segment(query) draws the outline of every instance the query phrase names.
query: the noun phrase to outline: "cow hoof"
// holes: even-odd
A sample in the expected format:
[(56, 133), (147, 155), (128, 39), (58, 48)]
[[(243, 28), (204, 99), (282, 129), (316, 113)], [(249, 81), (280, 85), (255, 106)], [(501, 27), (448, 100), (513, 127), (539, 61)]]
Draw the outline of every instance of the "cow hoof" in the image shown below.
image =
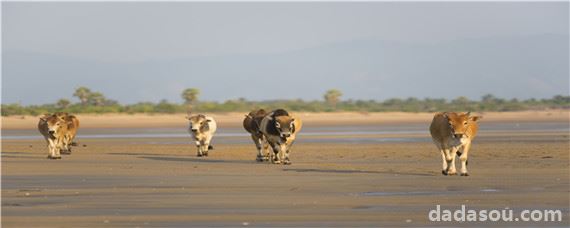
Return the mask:
[(59, 152), (62, 154), (69, 155), (71, 154), (71, 151), (66, 150), (63, 150)]
[(444, 170), (442, 170), (442, 175), (448, 175), (446, 171)]
[(202, 157), (204, 155), (200, 154), (197, 154), (197, 157)]
[(456, 175), (456, 172), (448, 172), (447, 174), (448, 176), (452, 176)]
[(265, 158), (261, 157), (256, 157), (256, 161), (258, 162), (262, 162), (266, 160)]
[(46, 158), (50, 159), (54, 159), (53, 160), (57, 159), (61, 159), (61, 156), (58, 157), (54, 156), (49, 156)]
[(462, 173), (459, 175), (464, 176), (469, 176), (469, 174), (467, 173)]
[(284, 161), (283, 164), (286, 165), (291, 165), (292, 164), (291, 161)]

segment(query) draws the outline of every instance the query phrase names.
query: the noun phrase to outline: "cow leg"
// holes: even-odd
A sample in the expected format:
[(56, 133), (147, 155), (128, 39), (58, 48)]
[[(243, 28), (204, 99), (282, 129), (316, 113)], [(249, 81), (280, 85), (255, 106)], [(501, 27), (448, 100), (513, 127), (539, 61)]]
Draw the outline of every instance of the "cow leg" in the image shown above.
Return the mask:
[(447, 175), (447, 161), (445, 153), (445, 150), (444, 149), (440, 149), (441, 154), (442, 158), (442, 173), (443, 175)]
[(293, 142), (291, 142), (291, 144), (290, 142), (288, 146), (287, 144), (285, 155), (285, 160), (284, 162), (286, 163), (283, 163), (287, 165), (291, 164), (291, 162), (289, 156), (291, 148), (293, 144)]
[(469, 176), (467, 169), (468, 157), (470, 146), (471, 143), (468, 143), (464, 145), (462, 153), (460, 157), (459, 157), (461, 162), (460, 175), (463, 176)]
[(263, 143), (262, 139), (254, 135), (251, 135), (251, 137), (255, 144), (258, 151), (257, 158), (256, 156), (256, 161), (261, 162), (265, 161), (264, 160), (263, 150), (262, 145), (263, 147)]
[(69, 137), (66, 137), (64, 143), (65, 141), (65, 154), (71, 154), (71, 146), (72, 140), (71, 136), (67, 136)]
[(262, 138), (261, 141), (262, 139), (263, 150), (265, 151), (264, 160), (270, 160), (271, 158), (271, 151), (269, 149), (269, 144), (266, 140)]
[(48, 144), (48, 154), (47, 158), (50, 159), (54, 158), (55, 157), (53, 153), (53, 146), (50, 144)]
[(62, 148), (60, 151), (61, 154), (71, 154), (71, 149), (67, 139), (65, 139), (63, 143)]
[(48, 150), (49, 148), (49, 153), (47, 158), (50, 159), (59, 159), (62, 157), (59, 154), (59, 148), (56, 141), (50, 139), (49, 141)]
[(56, 148), (55, 153), (56, 151), (56, 156), (59, 160), (61, 157), (61, 151), (63, 147), (64, 149), (64, 144), (63, 139), (59, 138), (61, 139), (58, 139), (56, 144)]
[(281, 160), (284, 162), (282, 163), (286, 165), (290, 164), (290, 162), (288, 156), (288, 152), (289, 148), (287, 144), (285, 143), (284, 143), (280, 145), (280, 152)]
[(287, 149), (284, 156), (284, 164), (286, 165), (290, 165), (291, 163), (289, 156), (290, 149)]
[[(455, 161), (456, 155), (458, 149), (457, 147), (453, 147), (453, 148), (449, 150), (449, 154), (447, 155), (450, 157), (447, 157), (448, 161), (448, 175), (455, 175), (456, 173)], [(451, 161), (448, 160), (451, 158)]]
[(455, 173), (455, 168), (453, 164), (454, 162), (454, 156), (452, 156), (452, 149), (451, 149), (445, 148), (447, 149), (443, 149), (444, 152), (442, 157), (445, 159), (445, 163), (444, 166), (445, 168), (443, 172), (441, 172), (445, 175), (454, 175)]
[(67, 136), (64, 136), (63, 142), (62, 144), (62, 148), (60, 150), (60, 154), (67, 154), (67, 151), (68, 147), (66, 141), (67, 143)]
[(281, 151), (280, 153), (280, 146), (276, 144), (272, 146), (273, 148), (273, 160), (272, 158), (273, 164), (281, 164), (280, 155)]
[(205, 140), (207, 141), (202, 142), (202, 155), (203, 153), (205, 157), (208, 157), (208, 151), (210, 148), (210, 140)]
[(203, 153), (202, 155), (202, 149), (200, 141), (196, 140), (198, 141), (195, 141), (195, 142), (197, 149), (197, 155), (198, 157), (202, 157)]

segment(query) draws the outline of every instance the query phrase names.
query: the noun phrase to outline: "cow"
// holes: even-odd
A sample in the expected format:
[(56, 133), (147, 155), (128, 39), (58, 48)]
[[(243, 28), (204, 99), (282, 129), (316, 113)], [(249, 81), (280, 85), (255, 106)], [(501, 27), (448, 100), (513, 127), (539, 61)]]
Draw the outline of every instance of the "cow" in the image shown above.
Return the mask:
[(64, 149), (62, 149), (61, 153), (64, 154), (71, 154), (71, 146), (76, 146), (77, 144), (73, 141), (75, 138), (77, 131), (79, 127), (79, 121), (77, 117), (64, 112), (58, 112), (54, 113), (54, 115), (59, 118), (64, 120), (65, 121), (67, 125), (67, 129), (64, 140)]
[(286, 111), (282, 109), (277, 109), (266, 115), (261, 121), (260, 130), (273, 150), (273, 153), (270, 153), (270, 160), (275, 164), (283, 164), (287, 165), (291, 164), (289, 157), (290, 150), (298, 132), (301, 130), (302, 126), (301, 120), (291, 115)]
[(459, 157), (461, 163), (460, 176), (469, 176), (467, 169), (468, 161), (468, 156), (472, 141), (476, 136), (478, 129), (477, 121), (481, 119), (481, 116), (472, 116), (469, 112), (465, 113), (447, 112), (442, 112), (434, 115), (430, 128), (430, 132), (434, 143), (440, 151), (442, 158), (442, 175), (456, 175), (455, 160), (455, 154)]
[(269, 145), (264, 135), (260, 130), (260, 125), (262, 120), (268, 113), (263, 109), (259, 109), (257, 110), (252, 110), (249, 114), (245, 115), (243, 122), (243, 126), (246, 131), (251, 134), (251, 138), (255, 144), (258, 151), (256, 161), (261, 162), (269, 160), (269, 153), (268, 149)]
[(211, 144), (211, 141), (217, 129), (217, 125), (214, 119), (211, 117), (206, 116), (202, 114), (198, 114), (186, 118), (189, 120), (189, 132), (194, 140), (196, 144), (197, 148), (197, 156), (200, 157), (204, 156), (208, 157), (208, 151), (213, 148)]
[(53, 114), (46, 114), (41, 116), (38, 124), (38, 129), (45, 139), (48, 145), (48, 159), (61, 159), (61, 155), (60, 152), (65, 149), (64, 143), (67, 132), (67, 124), (64, 118), (59, 117)]

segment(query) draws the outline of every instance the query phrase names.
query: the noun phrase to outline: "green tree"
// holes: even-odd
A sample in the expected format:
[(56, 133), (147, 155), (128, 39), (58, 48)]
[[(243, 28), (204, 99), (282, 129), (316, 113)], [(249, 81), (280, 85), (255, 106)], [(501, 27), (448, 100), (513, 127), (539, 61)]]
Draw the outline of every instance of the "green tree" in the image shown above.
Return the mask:
[(331, 89), (325, 92), (327, 93), (324, 94), (324, 98), (327, 103), (335, 109), (336, 109), (337, 105), (340, 100), (340, 97), (343, 95), (341, 91), (336, 89)]
[(483, 103), (495, 103), (497, 99), (494, 95), (490, 94), (487, 94), (481, 97), (483, 98), (481, 99)]
[(200, 90), (196, 88), (190, 88), (186, 89), (182, 92), (181, 96), (184, 100), (186, 105), (187, 104), (191, 104), (195, 103), (198, 99), (199, 93), (200, 95)]
[(88, 88), (84, 87), (80, 87), (76, 89), (74, 94), (72, 95), (78, 98), (83, 106), (87, 105), (88, 103), (88, 98), (89, 98), (91, 94), (91, 90)]
[(65, 109), (68, 108), (71, 103), (68, 99), (59, 99), (56, 104), (57, 107), (61, 109)]
[(91, 105), (98, 106), (102, 106), (105, 104), (106, 100), (106, 99), (102, 93), (98, 92), (93, 92), (92, 94), (91, 92), (87, 98), (89, 104)]
[(184, 100), (186, 105), (187, 105), (187, 111), (189, 114), (192, 110), (192, 107), (195, 102), (197, 102), (199, 94), (200, 94), (200, 90), (196, 88), (187, 88), (182, 92), (181, 96)]

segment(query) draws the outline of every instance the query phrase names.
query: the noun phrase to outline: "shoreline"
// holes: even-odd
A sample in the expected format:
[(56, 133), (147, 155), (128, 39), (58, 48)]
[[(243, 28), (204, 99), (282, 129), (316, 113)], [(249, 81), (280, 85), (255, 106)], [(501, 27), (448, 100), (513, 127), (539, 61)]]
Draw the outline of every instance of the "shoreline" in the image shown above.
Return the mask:
[[(406, 123), (430, 123), (433, 113), (382, 112), (369, 113), (355, 112), (333, 112), (321, 113), (299, 112), (293, 114), (301, 118), (305, 124), (316, 126), (367, 125), (397, 124)], [(109, 128), (156, 128), (179, 127), (182, 125), (187, 125), (186, 114), (178, 114), (76, 114), (80, 121), (80, 128), (88, 129)], [(570, 110), (550, 110), (546, 111), (528, 111), (506, 112), (474, 112), (474, 114), (484, 116), (481, 121), (490, 122), (570, 122)], [(1, 118), (2, 122), (2, 129), (35, 129), (37, 125), (38, 116), (5, 116)], [(246, 113), (231, 112), (229, 113), (204, 113), (213, 117), (221, 127), (234, 127), (241, 126), (243, 118)]]

